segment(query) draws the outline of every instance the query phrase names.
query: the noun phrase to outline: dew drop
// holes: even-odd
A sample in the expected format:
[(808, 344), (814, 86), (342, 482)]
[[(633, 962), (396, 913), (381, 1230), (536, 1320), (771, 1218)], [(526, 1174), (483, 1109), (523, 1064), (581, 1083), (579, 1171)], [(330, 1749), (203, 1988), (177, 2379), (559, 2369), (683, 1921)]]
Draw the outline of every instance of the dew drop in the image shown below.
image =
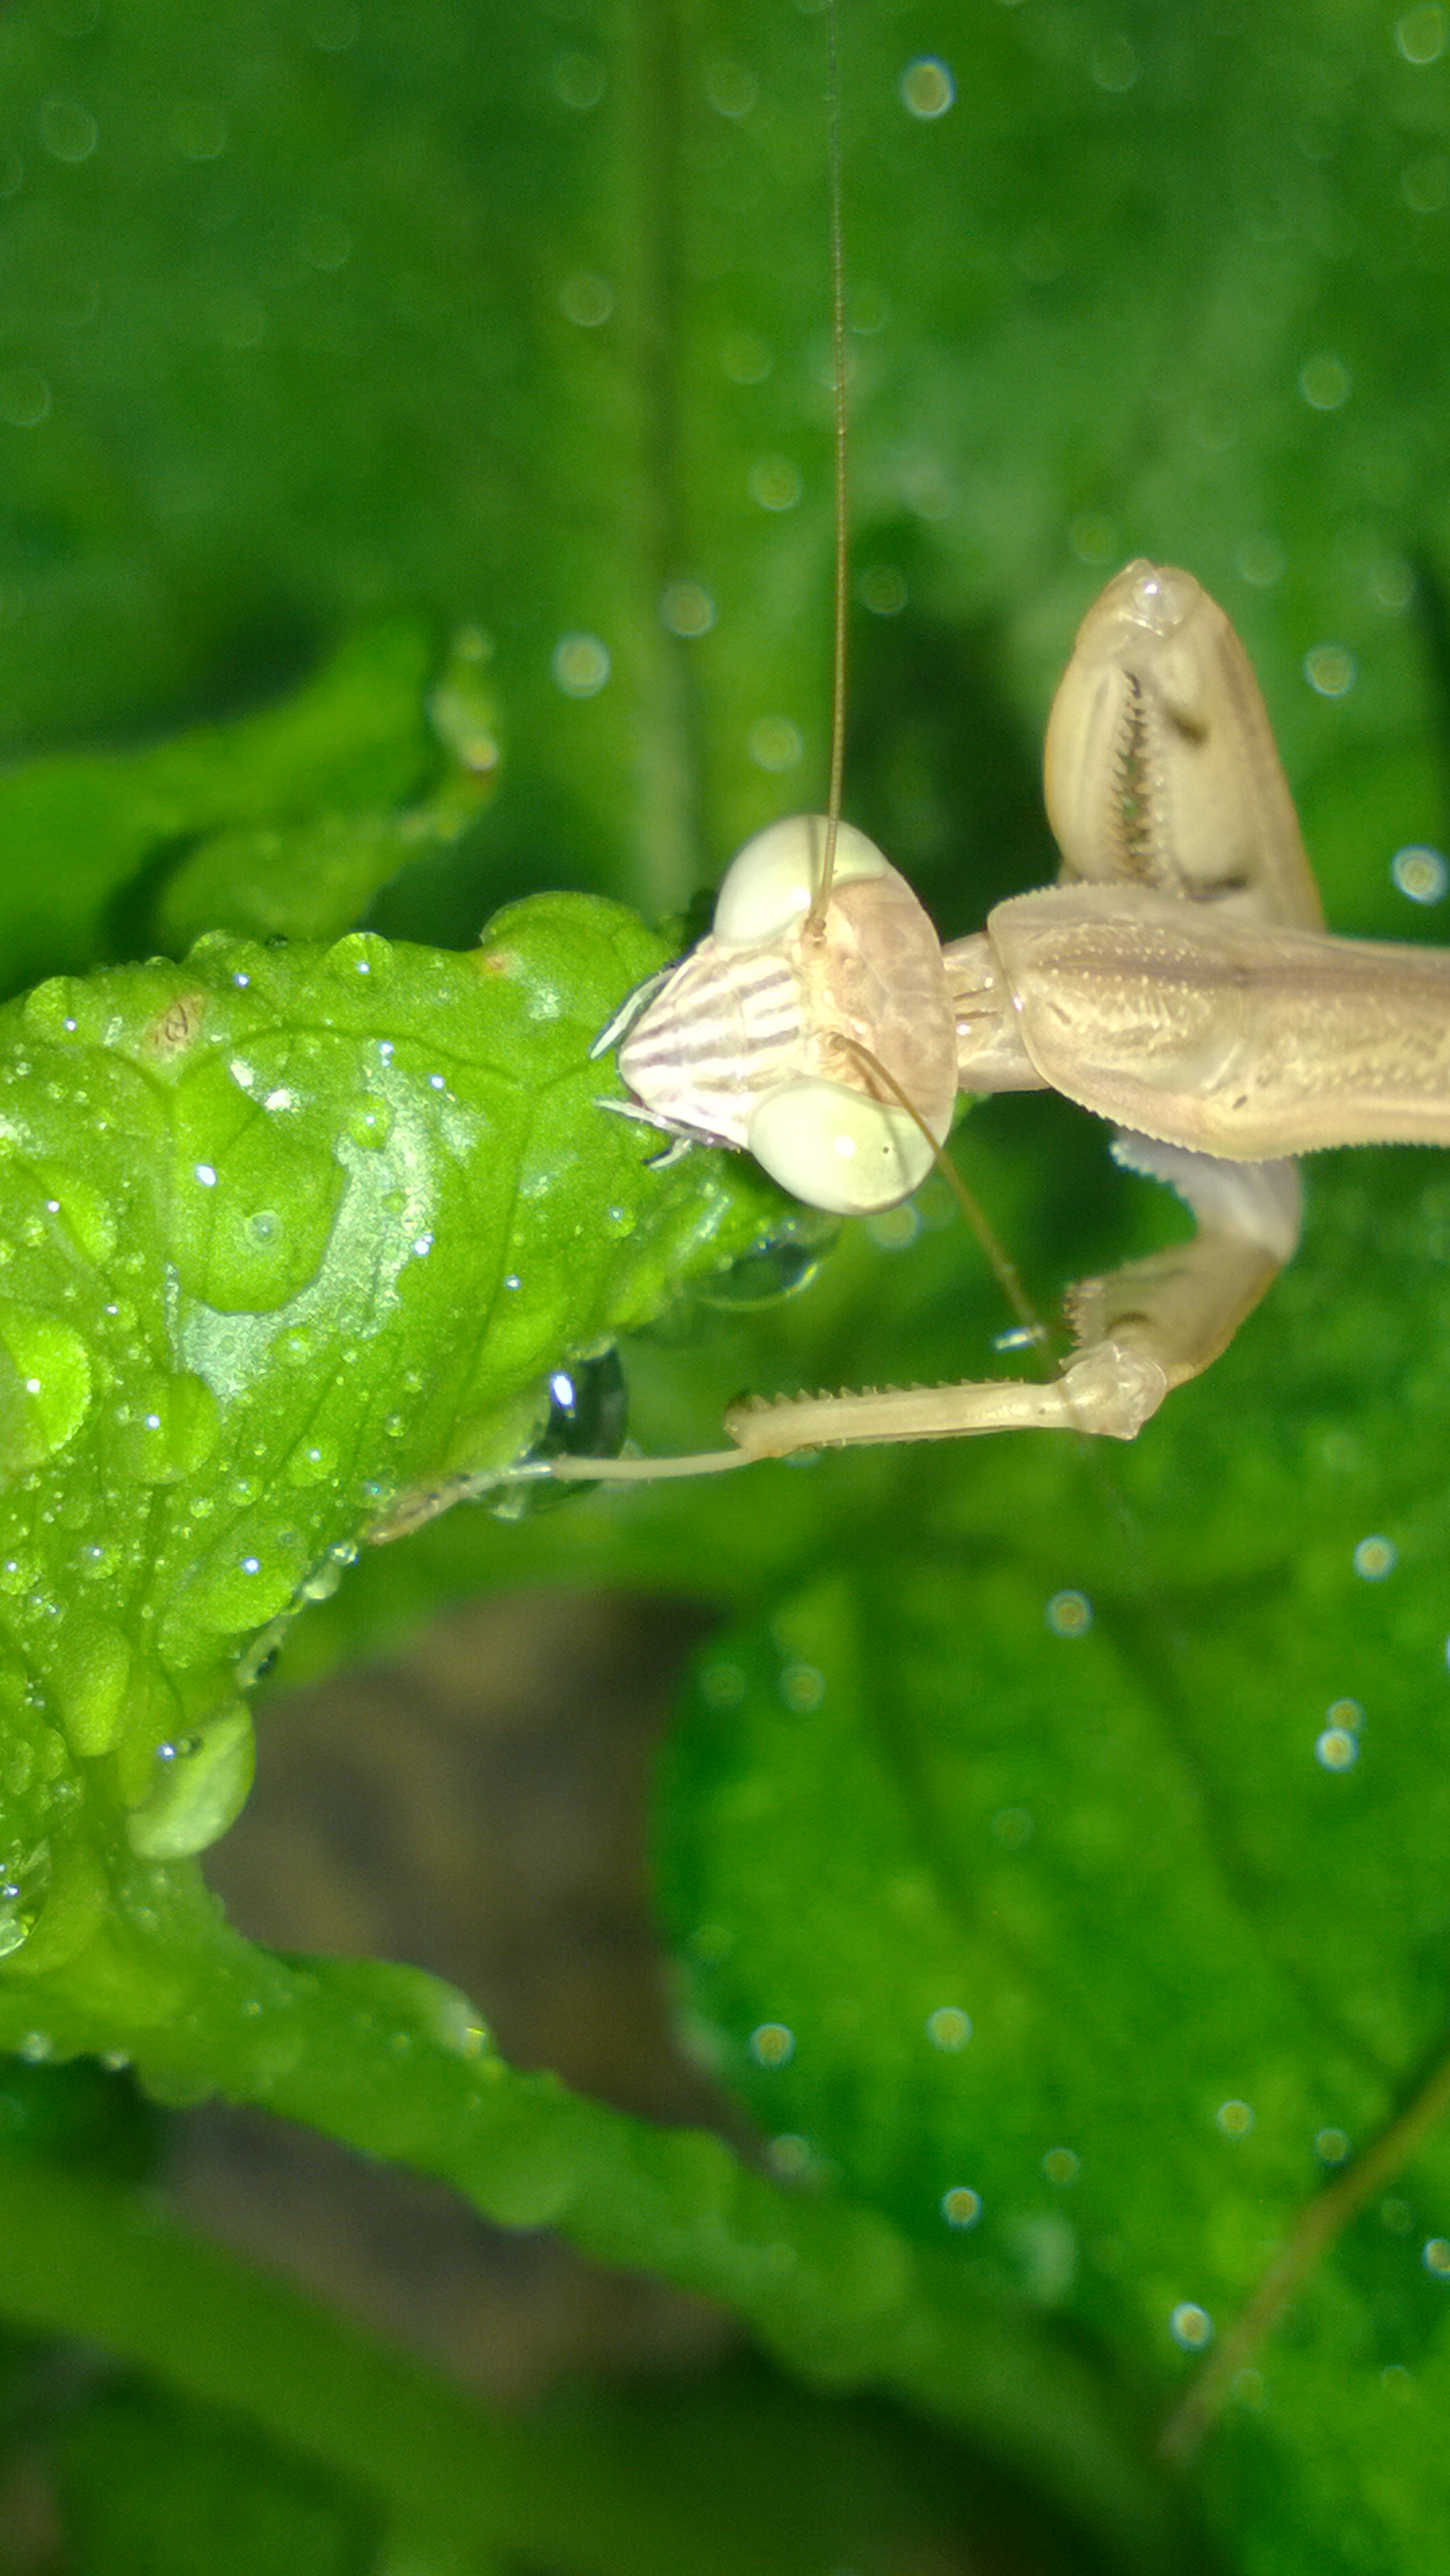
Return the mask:
[(0, 1958), (11, 1956), (26, 1943), (40, 1917), (51, 1874), (51, 1856), (49, 1844), (43, 1841), (21, 1855), (13, 1854), (4, 1862), (0, 1898)]
[(978, 2192), (969, 2186), (956, 2186), (948, 2189), (942, 2196), (939, 2204), (940, 2212), (947, 2225), (955, 2230), (970, 2230), (978, 2224), (982, 2213), (982, 2201)]
[(1228, 2099), (1220, 2104), (1215, 2114), (1215, 2124), (1226, 2138), (1236, 2139), (1249, 2135), (1254, 2126), (1254, 2114), (1250, 2104), (1238, 2099)]
[(750, 729), (747, 739), (748, 755), (755, 765), (770, 774), (782, 774), (798, 766), (803, 756), (802, 737), (796, 725), (784, 717), (770, 716), (759, 719)]
[[(1404, 556), (1384, 556), (1375, 562), (1366, 578), (1366, 593), (1372, 605), (1383, 613), (1394, 615), (1402, 614), (1410, 605), (1415, 595), (1414, 571)], [(1450, 164), (1446, 174), (1450, 177)]]
[(1394, 39), (1397, 50), (1405, 61), (1411, 65), (1422, 66), (1438, 60), (1445, 49), (1445, 14), (1443, 8), (1429, 0), (1429, 4), (1412, 7), (1395, 22)]
[(44, 149), (56, 160), (69, 165), (81, 164), (93, 153), (99, 140), (99, 125), (93, 114), (79, 101), (65, 96), (51, 96), (42, 103), (36, 119), (37, 132)]
[(1442, 2237), (1431, 2237), (1425, 2244), (1422, 2255), (1423, 2266), (1435, 2277), (1441, 2279), (1450, 2279), (1450, 2240)]
[(1075, 1590), (1065, 1590), (1052, 1596), (1047, 1603), (1045, 1613), (1046, 1623), (1053, 1634), (1074, 1639), (1086, 1634), (1091, 1627), (1093, 1619), (1092, 1605), (1085, 1595)]
[(1023, 1848), (1031, 1841), (1035, 1828), (1031, 1813), (1022, 1806), (1008, 1806), (996, 1812), (991, 1821), (992, 1837), (1002, 1848), (1015, 1851)]
[(1196, 2303), (1184, 2302), (1173, 2308), (1169, 2323), (1174, 2340), (1185, 2350), (1195, 2352), (1205, 2349), (1213, 2338), (1213, 2324), (1209, 2313)]
[(905, 609), (909, 598), (908, 586), (904, 575), (895, 565), (881, 564), (863, 568), (857, 583), (857, 594), (864, 606), (874, 615), (886, 617), (898, 615)]
[(881, 1250), (891, 1252), (905, 1250), (917, 1240), (922, 1230), (921, 1212), (913, 1199), (868, 1218), (865, 1222), (865, 1230), (871, 1241)]
[(389, 1104), (379, 1096), (370, 1096), (351, 1107), (347, 1116), (347, 1132), (355, 1144), (364, 1149), (379, 1149), (387, 1143), (392, 1130), (393, 1114)]
[(556, 57), (551, 70), (551, 85), (561, 103), (577, 112), (586, 112), (599, 104), (605, 95), (605, 73), (603, 65), (595, 58), (579, 52), (568, 52)]
[(779, 1674), (777, 1686), (779, 1697), (787, 1708), (798, 1713), (809, 1713), (821, 1705), (825, 1691), (825, 1678), (818, 1668), (805, 1663), (791, 1663), (784, 1666)]
[(730, 335), (721, 348), (721, 367), (728, 380), (741, 386), (752, 386), (764, 382), (771, 372), (774, 363), (772, 351), (764, 341), (752, 333), (741, 332)]
[(1311, 408), (1326, 412), (1340, 408), (1348, 401), (1351, 390), (1351, 378), (1348, 368), (1338, 356), (1329, 352), (1320, 352), (1305, 361), (1299, 372), (1298, 387), (1301, 397)]
[(1450, 877), (1445, 857), (1430, 845), (1409, 845), (1396, 852), (1390, 863), (1390, 873), (1396, 888), (1410, 900), (1422, 905), (1436, 904), (1444, 898)]
[(196, 1472), (211, 1455), (220, 1433), (221, 1417), (216, 1398), (205, 1381), (192, 1373), (153, 1374), (142, 1380), (119, 1446), (125, 1471), (140, 1484), (172, 1484)]
[(1075, 2151), (1066, 2147), (1055, 2147), (1047, 2151), (1042, 2158), (1042, 2170), (1046, 2179), (1056, 2187), (1063, 2188), (1075, 2181), (1080, 2171), (1080, 2160)]
[(1386, 1579), (1394, 1570), (1397, 1560), (1397, 1550), (1393, 1542), (1381, 1534), (1366, 1536), (1358, 1542), (1353, 1551), (1354, 1572), (1365, 1581), (1376, 1582)]
[(1240, 542), (1235, 556), (1236, 567), (1243, 579), (1256, 588), (1270, 588), (1282, 578), (1285, 568), (1285, 555), (1283, 547), (1276, 538), (1262, 534), (1248, 536)]
[(1345, 2163), (1351, 2151), (1349, 2138), (1342, 2128), (1330, 2125), (1320, 2129), (1316, 2134), (1313, 2143), (1314, 2153), (1321, 2163), (1332, 2167)]
[(558, 298), (560, 309), (567, 320), (579, 328), (592, 329), (600, 327), (613, 316), (615, 302), (613, 290), (606, 278), (595, 272), (584, 271), (572, 274), (561, 283)]
[(755, 75), (746, 67), (732, 61), (716, 61), (707, 67), (704, 84), (706, 100), (717, 113), (730, 120), (738, 120), (749, 114), (758, 103), (759, 89)]
[(123, 1737), (133, 1676), (133, 1656), (126, 1634), (108, 1620), (83, 1616), (67, 1622), (65, 1664), (56, 1681), (56, 1700), (60, 1722), (73, 1753), (80, 1759), (94, 1759), (116, 1750)]
[(1305, 657), (1303, 666), (1306, 679), (1317, 694), (1332, 699), (1342, 698), (1353, 688), (1357, 674), (1355, 658), (1348, 648), (1336, 643), (1324, 643), (1311, 648)]
[(569, 633), (559, 640), (552, 657), (552, 670), (556, 684), (565, 694), (581, 699), (595, 696), (606, 684), (610, 674), (610, 654), (600, 638), (584, 633)]
[(20, 1474), (36, 1467), (65, 1448), (87, 1416), (92, 1398), (93, 1374), (88, 1346), (69, 1324), (41, 1310), (17, 1303), (0, 1302), (0, 1465)]
[(802, 481), (798, 469), (788, 460), (776, 456), (756, 460), (750, 469), (748, 483), (751, 496), (761, 508), (778, 513), (792, 510), (801, 499)]
[(255, 1750), (250, 1717), (240, 1702), (233, 1702), (176, 1743), (157, 1747), (155, 1782), (146, 1798), (127, 1817), (127, 1834), (133, 1850), (144, 1859), (169, 1860), (189, 1857), (207, 1848), (227, 1830), (244, 1804), (254, 1772)]
[(926, 2033), (933, 2046), (945, 2053), (956, 2054), (967, 2045), (972, 2035), (972, 2026), (969, 2016), (957, 2006), (941, 2006), (930, 2012), (925, 2024)]
[(939, 58), (926, 56), (915, 59), (904, 68), (898, 81), (898, 93), (908, 113), (919, 120), (933, 121), (948, 112), (955, 100), (955, 86), (951, 69)]
[(1341, 1727), (1332, 1726), (1324, 1729), (1315, 1740), (1315, 1755), (1321, 1766), (1333, 1772), (1343, 1772), (1353, 1767), (1358, 1760), (1359, 1746), (1354, 1736)]
[(760, 2067), (773, 2070), (789, 2063), (795, 2052), (795, 2035), (788, 2026), (777, 2022), (766, 2022), (756, 2027), (749, 2036), (748, 2046), (751, 2056)]
[(48, 1165), (42, 1167), (43, 1177), (55, 1194), (45, 1202), (50, 1213), (60, 1217), (75, 1247), (88, 1261), (99, 1266), (109, 1261), (116, 1248), (117, 1229), (115, 1213), (108, 1199), (90, 1182), (64, 1166)]
[(715, 604), (709, 592), (698, 581), (678, 580), (667, 585), (660, 601), (661, 621), (670, 632), (683, 639), (694, 639), (708, 632), (715, 622)]
[(375, 932), (353, 931), (336, 940), (325, 952), (323, 963), (328, 972), (344, 983), (369, 982), (376, 985), (386, 981), (392, 969), (393, 957), (390, 942)]
[(771, 2139), (766, 2148), (767, 2162), (778, 2179), (787, 2182), (798, 2182), (806, 2178), (811, 2169), (812, 2161), (809, 2145), (803, 2137), (793, 2134), (784, 2134)]
[(232, 1538), (219, 1542), (214, 1553), (197, 1566), (176, 1596), (175, 1619), (220, 1635), (252, 1630), (291, 1605), (303, 1570), (303, 1550), (295, 1534), (285, 1533), (270, 1537), (265, 1554)]

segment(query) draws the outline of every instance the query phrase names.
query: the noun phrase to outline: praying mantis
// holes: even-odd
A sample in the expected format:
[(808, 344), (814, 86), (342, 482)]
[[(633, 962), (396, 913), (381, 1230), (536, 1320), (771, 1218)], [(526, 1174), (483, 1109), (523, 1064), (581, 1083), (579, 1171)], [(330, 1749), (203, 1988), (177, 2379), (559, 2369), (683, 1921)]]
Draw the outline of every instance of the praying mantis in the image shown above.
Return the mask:
[[(777, 823), (744, 847), (724, 877), (711, 933), (674, 969), (628, 1000), (595, 1047), (615, 1051), (628, 1098), (600, 1103), (655, 1127), (680, 1151), (698, 1143), (747, 1151), (806, 1205), (866, 1215), (910, 1196), (943, 1148), (959, 1094), (1050, 1088), (1108, 1121), (1117, 1160), (1174, 1188), (1196, 1221), (1190, 1242), (1076, 1286), (1066, 1304), (1075, 1347), (1055, 1376), (743, 1402), (725, 1417), (731, 1446), (682, 1458), (528, 1460), (515, 1474), (619, 1481), (711, 1472), (807, 1449), (1048, 1428), (1133, 1439), (1174, 1389), (1211, 1366), (1295, 1251), (1301, 1226), (1297, 1156), (1330, 1144), (1450, 1140), (1450, 953), (1337, 939), (1328, 932), (1267, 715), (1247, 656), (1226, 616), (1187, 572), (1135, 562), (1110, 582), (1083, 622), (1047, 727), (1045, 800), (1062, 859), (1056, 884), (997, 904), (979, 933), (943, 946), (914, 894), (882, 853), (831, 812)], [(838, 509), (845, 468), (839, 260), (835, 286)], [(838, 637), (845, 558), (838, 540)]]
[(680, 1459), (556, 1460), (553, 1473), (634, 1478), (712, 1471), (809, 1448), (954, 1437), (1034, 1427), (1133, 1439), (1171, 1391), (1209, 1367), (1294, 1253), (1301, 1223), (1297, 1155), (1330, 1145), (1450, 1141), (1450, 952), (1334, 938), (1328, 931), (1257, 682), (1231, 622), (1188, 573), (1135, 561), (1108, 584), (1085, 618), (1047, 726), (1045, 799), (1063, 860), (1057, 885), (998, 904), (980, 934), (942, 946), (906, 882), (864, 836), (828, 817), (794, 817), (750, 841), (724, 877), (711, 932), (683, 961), (629, 1000), (597, 1043), (615, 1047), (630, 1100), (612, 1104), (678, 1141), (743, 1148), (804, 1203), (845, 1214), (885, 1210), (920, 1185), (946, 1137), (958, 1088), (975, 1094), (1050, 1087), (1110, 1122), (1118, 1161), (1172, 1185), (1197, 1220), (1191, 1240), (1069, 1292), (1075, 1349), (1056, 1376), (742, 1403), (726, 1415), (733, 1448)]

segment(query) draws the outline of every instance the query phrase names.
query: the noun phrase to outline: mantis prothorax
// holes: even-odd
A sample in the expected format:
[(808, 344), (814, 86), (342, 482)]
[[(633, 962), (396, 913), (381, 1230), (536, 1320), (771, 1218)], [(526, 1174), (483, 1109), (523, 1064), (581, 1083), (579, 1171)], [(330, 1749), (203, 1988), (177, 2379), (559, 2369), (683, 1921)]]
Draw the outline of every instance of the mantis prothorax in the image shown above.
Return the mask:
[(1046, 803), (1063, 861), (1056, 885), (999, 904), (979, 934), (943, 947), (910, 887), (866, 837), (841, 823), (825, 877), (826, 818), (797, 816), (755, 837), (726, 872), (709, 936), (602, 1032), (632, 1096), (622, 1107), (675, 1139), (748, 1150), (795, 1197), (827, 1210), (865, 1214), (891, 1207), (919, 1186), (950, 1123), (956, 1094), (1050, 1087), (1111, 1122), (1117, 1159), (1174, 1187), (1198, 1221), (1190, 1242), (1074, 1288), (1067, 1303), (1076, 1348), (1052, 1381), (998, 1381), (741, 1403), (726, 1416), (733, 1448), (686, 1458), (551, 1461), (554, 1475), (636, 1479), (710, 1471), (805, 1449), (1049, 1427), (1132, 1439), (1173, 1389), (1214, 1361), (1296, 1248), (1301, 1213), (1295, 1155), (1330, 1145), (1450, 1141), (1450, 952), (1346, 940), (1329, 934), (1249, 658), (1225, 615), (1188, 573), (1134, 562), (1109, 584), (1084, 619), (1046, 731)]

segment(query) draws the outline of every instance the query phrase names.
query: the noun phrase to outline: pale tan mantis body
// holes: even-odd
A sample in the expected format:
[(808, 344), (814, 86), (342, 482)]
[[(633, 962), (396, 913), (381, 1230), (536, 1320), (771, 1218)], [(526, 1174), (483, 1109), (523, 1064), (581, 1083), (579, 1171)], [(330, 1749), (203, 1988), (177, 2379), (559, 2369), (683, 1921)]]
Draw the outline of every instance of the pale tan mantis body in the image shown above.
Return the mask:
[(1216, 1359), (1298, 1244), (1300, 1193), (1293, 1157), (1324, 1146), (1399, 1141), (1450, 1143), (1450, 952), (1342, 940), (1328, 934), (1260, 693), (1231, 623), (1188, 574), (1136, 562), (1111, 582), (1086, 617), (1048, 724), (1045, 791), (1064, 864), (1057, 885), (998, 905), (980, 934), (942, 947), (910, 888), (865, 838), (840, 825), (833, 868), (822, 864), (830, 824), (796, 817), (748, 843), (724, 878), (711, 934), (660, 982), (632, 1000), (599, 1042), (617, 1045), (631, 1113), (683, 1140), (746, 1148), (808, 1204), (863, 1214), (893, 1205), (919, 1185), (950, 1123), (956, 1093), (1052, 1087), (1112, 1123), (1119, 1160), (1171, 1184), (1198, 1220), (1191, 1241), (1073, 1290), (1067, 1305), (1077, 1347), (1054, 1380), (984, 1382), (742, 1403), (726, 1417), (734, 1448), (682, 1459), (553, 1460), (554, 1475), (634, 1479), (709, 1471), (808, 1448), (941, 1438), (1016, 1428), (1059, 1428), (1132, 1439), (1170, 1391)]

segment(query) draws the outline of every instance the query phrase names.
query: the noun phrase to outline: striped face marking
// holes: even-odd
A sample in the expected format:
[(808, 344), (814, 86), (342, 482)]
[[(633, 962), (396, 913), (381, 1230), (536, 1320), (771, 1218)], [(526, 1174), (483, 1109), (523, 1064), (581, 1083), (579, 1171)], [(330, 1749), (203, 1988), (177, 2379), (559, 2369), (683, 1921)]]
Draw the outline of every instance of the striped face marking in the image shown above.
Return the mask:
[(735, 858), (722, 884), (711, 933), (644, 1000), (620, 1042), (618, 1061), (637, 1115), (679, 1139), (744, 1148), (797, 1199), (835, 1213), (868, 1213), (895, 1204), (919, 1185), (949, 1127), (957, 1089), (954, 1013), (936, 932), (910, 888), (863, 833), (841, 824), (829, 901), (821, 924), (810, 918), (826, 826), (822, 817), (793, 817), (755, 836)]

